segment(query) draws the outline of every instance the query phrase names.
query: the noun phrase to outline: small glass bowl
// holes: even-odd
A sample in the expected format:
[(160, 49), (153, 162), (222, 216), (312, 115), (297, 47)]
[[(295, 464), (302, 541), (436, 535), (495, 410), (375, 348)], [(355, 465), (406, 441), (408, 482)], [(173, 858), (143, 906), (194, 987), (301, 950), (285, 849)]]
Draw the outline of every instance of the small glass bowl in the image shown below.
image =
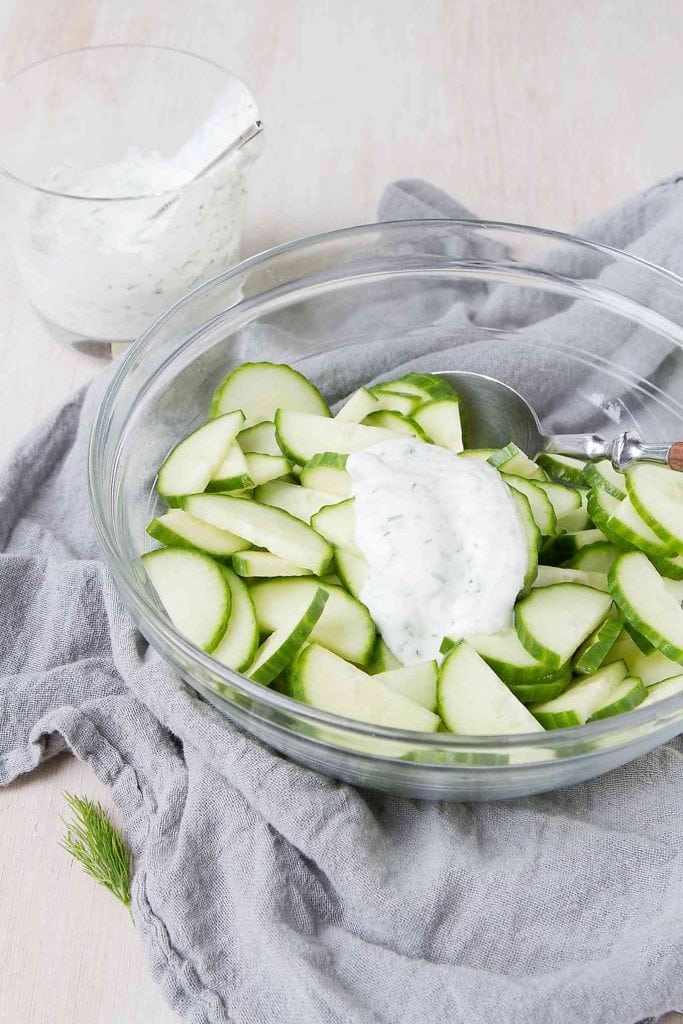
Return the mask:
[[(371, 375), (381, 377), (429, 353), (429, 369), (479, 369), (506, 381), (534, 400), (547, 430), (604, 430), (635, 428), (652, 441), (683, 436), (683, 394), (667, 393), (667, 381), (683, 381), (683, 280), (619, 251), (558, 233), (515, 225), (437, 220), (363, 226), (291, 243), (259, 255), (197, 288), (161, 317), (126, 354), (110, 383), (93, 428), (89, 466), (92, 510), (111, 570), (124, 601), (146, 638), (196, 691), (251, 733), (299, 762), (352, 783), (419, 798), (480, 800), (530, 794), (571, 784), (614, 768), (659, 745), (683, 729), (683, 695), (584, 727), (527, 735), (483, 737), (414, 733), (352, 721), (308, 707), (223, 667), (178, 635), (159, 606), (137, 557), (151, 546), (144, 528), (158, 507), (153, 488), (156, 469), (176, 439), (203, 421), (213, 388), (227, 370), (248, 358), (269, 358), (311, 369), (330, 403), (341, 399)], [(596, 352), (595, 338), (618, 336), (624, 341), (608, 355)], [(564, 413), (557, 388), (576, 399)], [(460, 344), (454, 356), (438, 355), (449, 341)], [(544, 381), (544, 389), (528, 393), (534, 373)], [(650, 375), (639, 376), (632, 366), (651, 364)]]
[(58, 340), (95, 354), (109, 355), (110, 343), (130, 342), (172, 304), (200, 282), (233, 265), (239, 259), (246, 191), (246, 171), (259, 149), (261, 127), (253, 98), (245, 86), (221, 67), (198, 56), (166, 47), (114, 45), (79, 49), (42, 60), (24, 69), (0, 87), (0, 165), (9, 241), (28, 298), (49, 331)]

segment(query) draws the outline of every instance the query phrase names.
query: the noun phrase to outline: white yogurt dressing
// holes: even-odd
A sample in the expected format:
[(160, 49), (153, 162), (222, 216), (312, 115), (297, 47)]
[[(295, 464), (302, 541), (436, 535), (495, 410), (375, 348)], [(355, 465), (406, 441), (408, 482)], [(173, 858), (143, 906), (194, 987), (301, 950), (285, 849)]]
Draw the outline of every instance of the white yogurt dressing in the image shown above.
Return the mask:
[(509, 492), (495, 469), (477, 460), (463, 459), (441, 448), (407, 438), (386, 441), (349, 456), (346, 467), (351, 479), (356, 515), (356, 541), (370, 568), (361, 596), (391, 651), (406, 665), (437, 657), (443, 636), (458, 638), (480, 632), (491, 633), (510, 626), (515, 599), (522, 588), (527, 564), (525, 531)]

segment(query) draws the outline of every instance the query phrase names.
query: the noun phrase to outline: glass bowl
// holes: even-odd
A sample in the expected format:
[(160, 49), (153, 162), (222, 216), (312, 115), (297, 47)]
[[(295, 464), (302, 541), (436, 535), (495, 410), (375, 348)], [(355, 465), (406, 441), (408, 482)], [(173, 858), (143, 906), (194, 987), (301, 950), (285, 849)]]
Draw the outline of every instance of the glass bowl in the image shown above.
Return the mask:
[(616, 250), (555, 232), (498, 223), (434, 220), (362, 226), (294, 242), (254, 257), (195, 289), (152, 325), (122, 359), (107, 389), (93, 428), (89, 465), (91, 502), (98, 532), (120, 594), (143, 634), (190, 686), (248, 732), (302, 764), (355, 784), (419, 798), (476, 800), (524, 795), (568, 785), (612, 769), (663, 743), (683, 729), (683, 695), (584, 727), (523, 736), (485, 737), (413, 733), (348, 720), (308, 707), (219, 665), (176, 633), (160, 607), (137, 557), (151, 546), (144, 527), (158, 508), (153, 486), (157, 467), (175, 441), (204, 420), (212, 390), (228, 369), (250, 358), (291, 362), (315, 379), (331, 404), (342, 399), (358, 385), (405, 368), (481, 370), (506, 381), (534, 402), (547, 431), (636, 429), (653, 442), (683, 435), (683, 281), (674, 275)]

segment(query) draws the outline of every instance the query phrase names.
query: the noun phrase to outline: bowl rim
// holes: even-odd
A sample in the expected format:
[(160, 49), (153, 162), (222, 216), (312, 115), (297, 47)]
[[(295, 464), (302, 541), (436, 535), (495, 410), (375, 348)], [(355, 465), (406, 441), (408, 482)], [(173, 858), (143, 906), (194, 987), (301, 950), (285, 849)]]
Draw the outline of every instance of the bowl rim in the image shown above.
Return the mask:
[[(552, 746), (569, 746), (644, 726), (683, 707), (683, 694), (676, 694), (655, 703), (584, 725), (540, 732), (498, 735), (463, 735), (447, 732), (427, 733), (381, 726), (322, 711), (254, 681), (220, 664), (177, 632), (159, 606), (146, 593), (130, 569), (129, 559), (118, 550), (114, 535), (103, 512), (108, 502), (100, 500), (98, 481), (99, 448), (103, 425), (111, 416), (111, 408), (131, 366), (164, 324), (204, 293), (270, 259), (318, 243), (381, 230), (408, 230), (428, 227), (500, 230), (512, 234), (536, 236), (573, 244), (640, 267), (679, 289), (683, 289), (683, 277), (647, 260), (608, 245), (568, 233), (511, 222), (462, 218), (426, 218), (365, 223), (294, 239), (259, 252), (196, 286), (167, 309), (132, 343), (121, 358), (102, 397), (91, 428), (88, 451), (88, 490), (91, 513), (118, 590), (129, 612), (132, 607), (150, 632), (169, 646), (177, 661), (193, 664), (249, 697), (265, 703), (274, 711), (304, 719), (310, 723), (363, 737), (403, 743), (428, 749), (468, 749), (481, 752), (492, 748), (525, 749)], [(525, 765), (471, 765), (458, 765), (458, 769), (521, 768)], [(444, 770), (449, 765), (415, 761), (422, 767)], [(176, 353), (197, 334), (197, 328), (177, 346)], [(499, 266), (498, 260), (477, 260), (481, 266)], [(564, 760), (573, 760), (596, 751), (569, 754)], [(224, 704), (229, 715), (231, 703), (216, 692), (215, 697)], [(363, 752), (365, 756), (391, 760), (388, 756)], [(232, 312), (240, 308), (244, 299), (227, 308)], [(458, 257), (449, 256), (449, 262), (457, 265)], [(299, 288), (308, 279), (304, 277), (297, 280)], [(330, 740), (321, 739), (325, 746), (333, 745)]]

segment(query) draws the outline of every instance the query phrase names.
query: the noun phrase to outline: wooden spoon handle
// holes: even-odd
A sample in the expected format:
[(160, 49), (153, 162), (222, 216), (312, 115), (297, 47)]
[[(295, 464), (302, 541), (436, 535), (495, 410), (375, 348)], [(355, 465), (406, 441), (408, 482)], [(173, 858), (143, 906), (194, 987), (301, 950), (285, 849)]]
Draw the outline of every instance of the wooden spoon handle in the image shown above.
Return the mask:
[(668, 454), (668, 463), (670, 468), (683, 473), (683, 442), (677, 442), (672, 444)]

